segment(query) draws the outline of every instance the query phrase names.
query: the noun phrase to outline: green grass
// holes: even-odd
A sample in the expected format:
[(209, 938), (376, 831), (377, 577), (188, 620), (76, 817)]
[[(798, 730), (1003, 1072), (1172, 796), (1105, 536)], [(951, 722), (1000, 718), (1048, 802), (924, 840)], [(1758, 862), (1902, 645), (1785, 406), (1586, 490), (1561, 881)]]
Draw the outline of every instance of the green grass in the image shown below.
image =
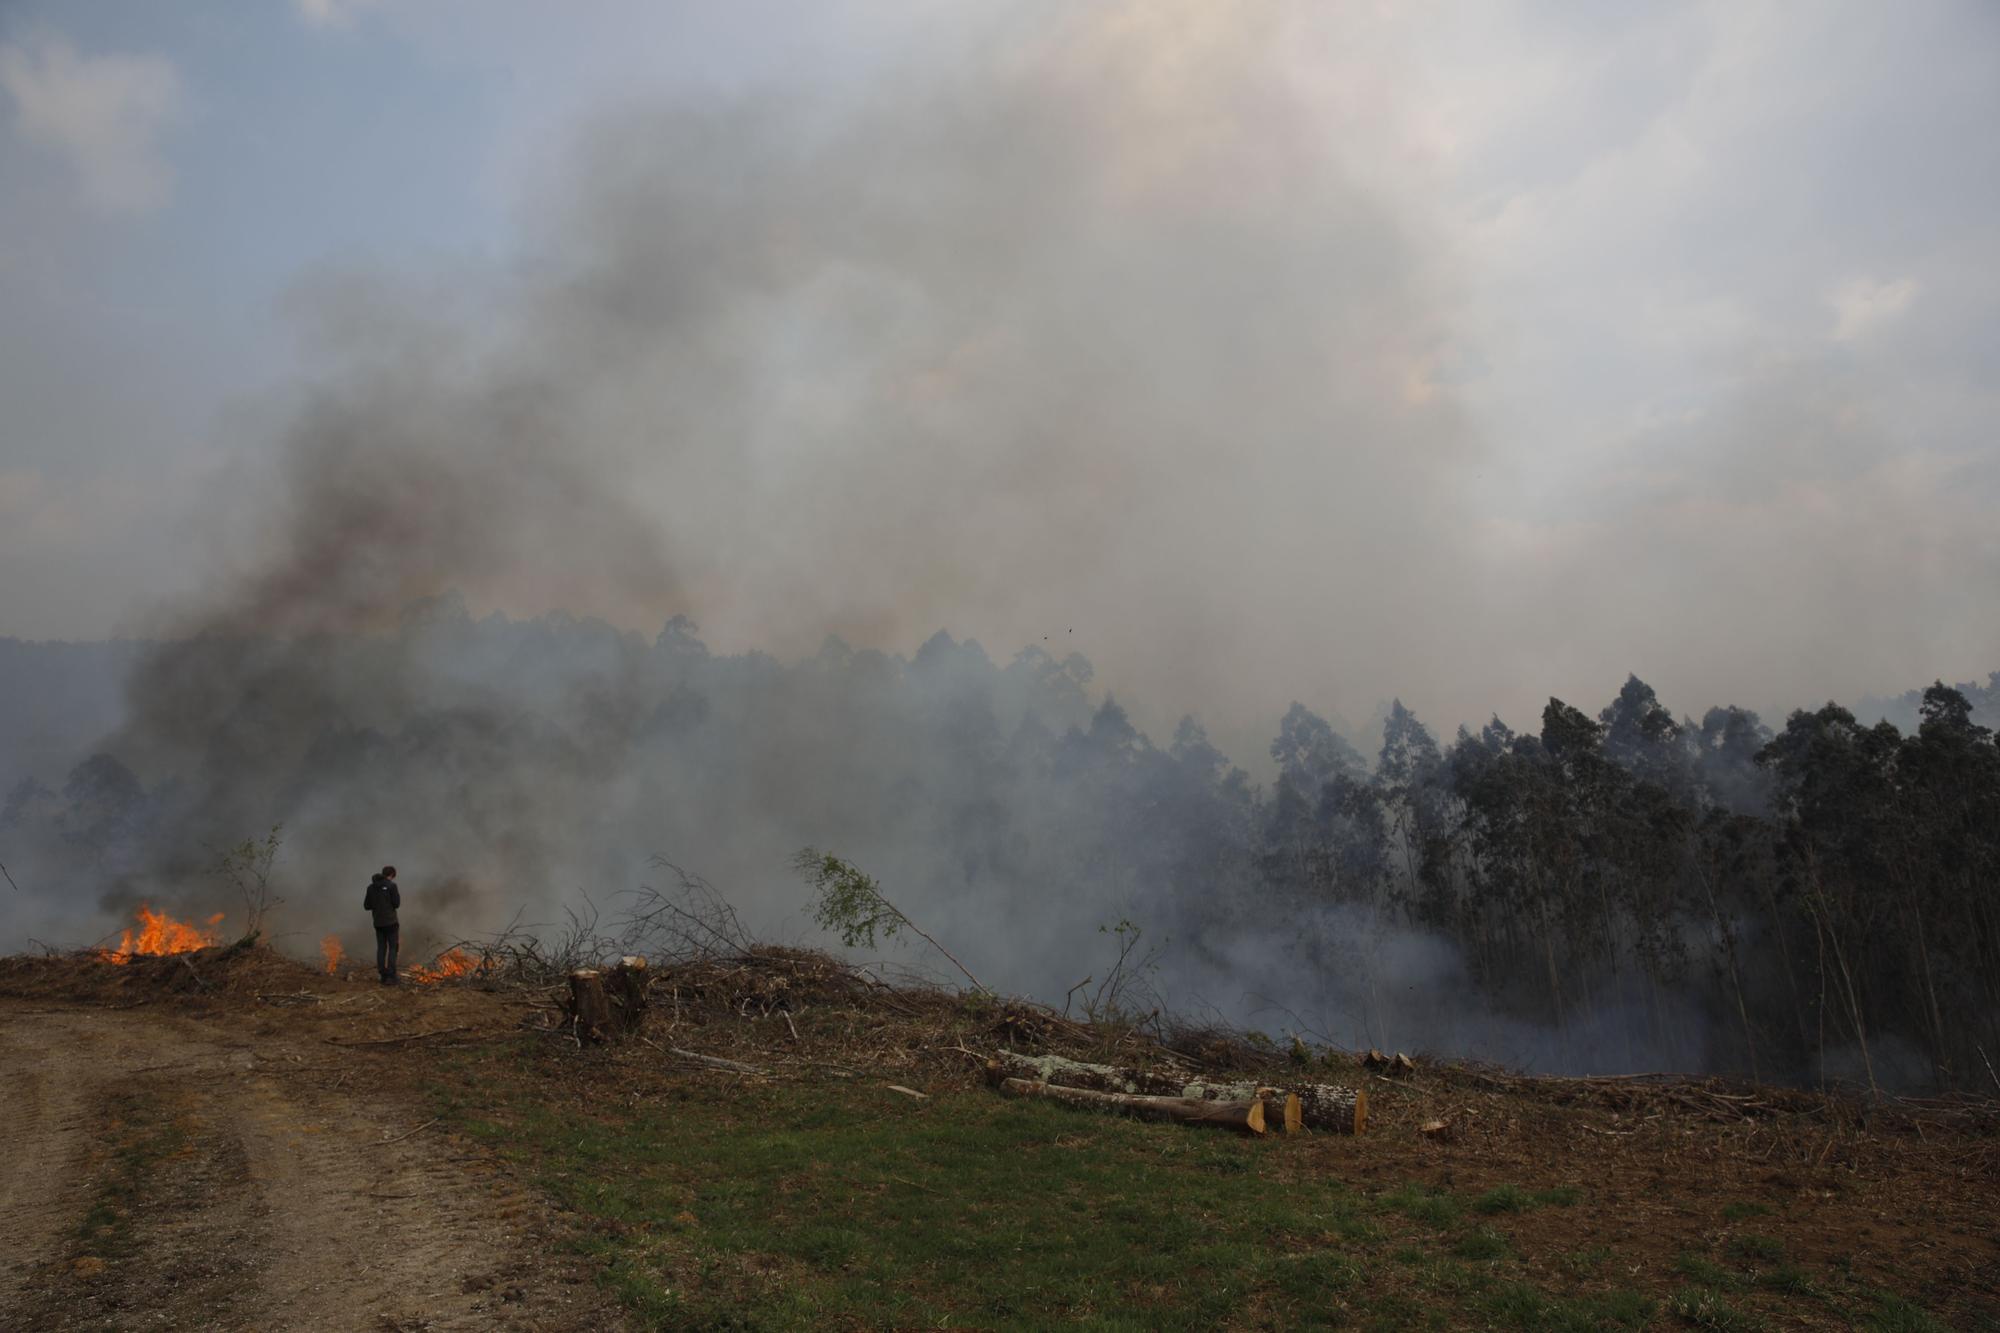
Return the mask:
[(1792, 1296), (1817, 1298), (1822, 1294), (1818, 1283), (1804, 1270), (1792, 1264), (1781, 1264), (1774, 1268), (1757, 1273), (1753, 1283), (1760, 1289), (1779, 1292)]
[(1946, 1326), (1916, 1306), (1896, 1296), (1884, 1293), (1878, 1296), (1875, 1310), (1864, 1319), (1861, 1326), (1876, 1333), (1945, 1333)]
[(1669, 1300), (1668, 1307), (1671, 1313), (1685, 1324), (1717, 1333), (1749, 1333), (1764, 1327), (1763, 1321), (1757, 1316), (1739, 1310), (1712, 1290), (1691, 1287), (1679, 1289)]
[(1683, 1251), (1676, 1255), (1673, 1266), (1675, 1272), (1702, 1286), (1720, 1289), (1732, 1289), (1742, 1286), (1742, 1280), (1739, 1275), (1707, 1258), (1691, 1251)]
[[(1566, 1236), (1556, 1219), (1506, 1220), (1579, 1203), (1577, 1187), (1505, 1183), (1467, 1197), (1422, 1181), (1375, 1188), (1343, 1181), (1340, 1160), (1312, 1142), (1252, 1141), (1207, 1129), (1137, 1123), (968, 1089), (915, 1103), (867, 1083), (776, 1082), (718, 1097), (719, 1083), (662, 1079), (643, 1092), (581, 1099), (575, 1066), (513, 1046), (445, 1054), (432, 1089), (440, 1116), (513, 1160), (563, 1211), (575, 1250), (643, 1325), (662, 1328), (975, 1327), (997, 1329), (1367, 1328), (1639, 1329), (1657, 1320), (1730, 1333), (1762, 1326), (1740, 1300), (1777, 1312), (1796, 1300), (1845, 1311), (1769, 1237), (1737, 1234), (1714, 1259), (1692, 1251), (1644, 1272), (1578, 1222)], [(1938, 1327), (1916, 1306), (1845, 1287), (1873, 1328), (1902, 1333)]]
[(1473, 1200), (1470, 1206), (1473, 1211), (1482, 1215), (1526, 1212), (1539, 1207), (1548, 1206), (1568, 1207), (1574, 1205), (1581, 1195), (1576, 1186), (1563, 1186), (1531, 1192), (1513, 1184), (1505, 1184), (1490, 1190)]
[(1738, 1260), (1752, 1263), (1775, 1264), (1784, 1261), (1785, 1251), (1782, 1242), (1770, 1237), (1746, 1233), (1732, 1237), (1727, 1244), (1727, 1252)]
[(1365, 1284), (1381, 1232), (1359, 1214), (1362, 1201), (1335, 1183), (1279, 1191), (1268, 1177), (1265, 1148), (1222, 1133), (1085, 1117), (1064, 1108), (965, 1094), (918, 1105), (871, 1089), (812, 1089), (783, 1084), (758, 1090), (754, 1117), (718, 1113), (712, 1098), (631, 1107), (603, 1120), (582, 1120), (530, 1103), (507, 1107), (506, 1121), (461, 1103), (454, 1108), (466, 1130), (537, 1162), (541, 1184), (566, 1206), (596, 1221), (581, 1243), (623, 1301), (653, 1322), (709, 1325), (729, 1315), (746, 1327), (804, 1327), (833, 1321), (1028, 1326), (1057, 1321), (1107, 1328), (1127, 1326), (1215, 1327), (1257, 1304), (1306, 1325), (1329, 1322)]
[(1450, 1194), (1423, 1186), (1408, 1183), (1378, 1200), (1378, 1206), (1439, 1230), (1452, 1228), (1459, 1220), (1462, 1210), (1458, 1201)]
[(1506, 1237), (1492, 1228), (1480, 1227), (1466, 1233), (1453, 1245), (1452, 1253), (1459, 1258), (1476, 1261), (1487, 1261), (1505, 1258), (1510, 1252), (1511, 1248)]
[(1594, 1275), (1610, 1262), (1613, 1252), (1608, 1246), (1595, 1245), (1580, 1248), (1557, 1256), (1557, 1263), (1570, 1276), (1580, 1278)]
[(1769, 1215), (1773, 1211), (1768, 1204), (1752, 1201), (1734, 1201), (1724, 1206), (1721, 1212), (1724, 1220), (1737, 1221), (1746, 1220), (1752, 1217)]

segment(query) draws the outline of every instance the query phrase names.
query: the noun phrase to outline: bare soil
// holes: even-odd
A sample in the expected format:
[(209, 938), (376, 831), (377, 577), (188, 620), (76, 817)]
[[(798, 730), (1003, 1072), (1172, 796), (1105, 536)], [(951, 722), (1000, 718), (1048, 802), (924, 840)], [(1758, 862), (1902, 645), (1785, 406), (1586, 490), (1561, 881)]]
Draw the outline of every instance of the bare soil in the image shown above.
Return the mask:
[[(553, 1225), (545, 1206), (484, 1152), (428, 1124), (412, 1074), (425, 1042), (349, 1045), (446, 1029), (504, 1031), (510, 1012), (491, 996), (343, 983), (258, 951), (231, 969), (204, 960), (189, 993), (156, 1003), (143, 997), (159, 980), (105, 965), (63, 969), (0, 966), (0, 1076), (9, 1140), (0, 1158), (0, 1327), (16, 1329), (555, 1329), (617, 1327), (623, 1320), (580, 1269), (548, 1256)], [(95, 972), (103, 979), (67, 986), (53, 983)]]

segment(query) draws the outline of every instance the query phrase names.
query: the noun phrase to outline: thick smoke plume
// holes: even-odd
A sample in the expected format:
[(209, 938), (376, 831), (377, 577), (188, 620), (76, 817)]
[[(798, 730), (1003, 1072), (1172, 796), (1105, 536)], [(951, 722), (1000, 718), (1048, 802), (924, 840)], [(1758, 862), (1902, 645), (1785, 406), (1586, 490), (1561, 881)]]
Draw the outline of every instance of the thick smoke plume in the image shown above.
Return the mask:
[[(228, 494), (230, 532), (248, 528), (212, 598), (161, 625), (163, 644), (132, 676), (127, 724), (111, 746), (145, 777), (195, 784), (210, 837), (285, 822), (316, 895), (375, 858), (427, 863), (505, 902), (623, 883), (652, 847), (761, 879), (804, 834), (852, 847), (889, 822), (866, 808), (835, 828), (798, 828), (787, 814), (812, 800), (741, 789), (692, 846), (667, 827), (607, 829), (606, 803), (639, 778), (630, 751), (651, 707), (625, 641), (603, 644), (603, 675), (540, 686), (446, 646), (458, 623), (398, 629), (412, 605), (453, 593), (477, 611), (561, 611), (639, 627), (691, 612), (710, 641), (801, 655), (832, 633), (862, 647), (903, 648), (944, 625), (1116, 663), (1116, 684), (1168, 720), (1196, 699), (1261, 702), (1224, 722), (1253, 736), (1268, 702), (1309, 683), (1267, 674), (1312, 659), (1333, 679), (1351, 651), (1341, 623), (1381, 623), (1450, 585), (1451, 467), (1464, 451), (1449, 404), (1428, 382), (1442, 278), (1350, 162), (1355, 138), (1284, 58), (1289, 33), (1275, 11), (1248, 6), (1224, 18), (1202, 7), (1080, 14), (837, 106), (776, 98), (629, 109), (591, 126), (545, 192), (524, 261), (482, 291), (438, 303), (424, 286), (327, 277), (307, 292), (320, 367), (280, 451), (277, 474)], [(381, 748), (417, 717), (435, 718), (421, 752)], [(1331, 529), (1352, 545), (1351, 563), (1308, 558)]]
[[(1328, 846), (1417, 854), (1416, 795), (1353, 797), (1367, 766), (1328, 724), (1296, 706), (1269, 752), (1281, 775), (1268, 798), (1230, 758), (1260, 763), (1276, 707), (1389, 655), (1414, 693), (1473, 672), (1482, 594), (1460, 541), (1472, 454), (1440, 369), (1453, 276), (1371, 180), (1380, 166), (1354, 113), (1284, 58), (1300, 34), (1264, 6), (1148, 6), (1077, 13), (854, 100), (760, 99), (626, 109), (591, 126), (545, 187), (520, 263), (443, 299), (427, 285), (329, 276), (306, 293), (318, 361), (274, 462), (220, 496), (225, 559), (208, 596), (167, 616), (130, 674), (122, 722), (61, 793), (29, 782), (9, 798), (8, 827), (46, 832), (36, 873), (88, 875), (103, 925), (143, 897), (191, 909), (214, 904), (211, 849), (283, 824), (281, 932), (308, 944), (330, 928), (361, 948), (360, 886), (373, 865), (401, 866), (416, 944), (492, 929), (633, 886), (656, 851), (702, 871), (767, 934), (805, 931), (789, 854), (808, 843), (848, 855), (994, 985), (1054, 999), (1107, 964), (1120, 920), (1169, 946), (1149, 980), (1174, 1005), (1337, 1039), (1474, 1052), (1544, 1066), (1697, 1066), (1709, 1061), (1709, 1013), (1619, 973), (1547, 1024), (1533, 1002), (1485, 1010), (1510, 990), (1391, 889), (1386, 868), (1330, 865)], [(1702, 790), (1760, 808), (1756, 718), (1731, 713), (1729, 763)], [(1504, 728), (1461, 742), (1460, 757), (1526, 752)]]

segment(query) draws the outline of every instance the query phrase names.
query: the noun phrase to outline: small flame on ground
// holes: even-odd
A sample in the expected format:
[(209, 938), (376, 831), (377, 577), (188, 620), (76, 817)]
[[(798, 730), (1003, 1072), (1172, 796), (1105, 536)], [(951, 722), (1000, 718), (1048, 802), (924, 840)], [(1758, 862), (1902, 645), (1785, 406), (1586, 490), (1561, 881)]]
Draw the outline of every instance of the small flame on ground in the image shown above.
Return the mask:
[(326, 974), (336, 975), (345, 959), (344, 949), (335, 935), (329, 934), (320, 942), (320, 949), (324, 960)]
[(166, 955), (190, 952), (219, 943), (217, 929), (226, 914), (219, 912), (210, 917), (204, 927), (178, 921), (163, 913), (155, 912), (145, 903), (137, 908), (137, 927), (124, 930), (118, 947), (96, 951), (100, 960), (117, 964), (129, 963), (135, 956)]
[(410, 969), (409, 974), (417, 983), (429, 984), (462, 978), (477, 973), (481, 967), (480, 960), (458, 948), (452, 948), (439, 956), (432, 967), (415, 966)]

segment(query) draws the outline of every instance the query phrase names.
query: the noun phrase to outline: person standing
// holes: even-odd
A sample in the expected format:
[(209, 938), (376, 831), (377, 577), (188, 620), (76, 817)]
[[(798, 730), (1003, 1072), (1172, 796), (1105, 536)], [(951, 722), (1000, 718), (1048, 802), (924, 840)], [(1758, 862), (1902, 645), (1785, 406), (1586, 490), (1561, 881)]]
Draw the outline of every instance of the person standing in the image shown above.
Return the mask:
[(396, 871), (393, 865), (384, 867), (372, 877), (364, 896), (364, 910), (371, 912), (377, 940), (377, 967), (382, 985), (397, 985), (397, 956), (399, 944), (399, 922), (400, 892), (395, 881)]

